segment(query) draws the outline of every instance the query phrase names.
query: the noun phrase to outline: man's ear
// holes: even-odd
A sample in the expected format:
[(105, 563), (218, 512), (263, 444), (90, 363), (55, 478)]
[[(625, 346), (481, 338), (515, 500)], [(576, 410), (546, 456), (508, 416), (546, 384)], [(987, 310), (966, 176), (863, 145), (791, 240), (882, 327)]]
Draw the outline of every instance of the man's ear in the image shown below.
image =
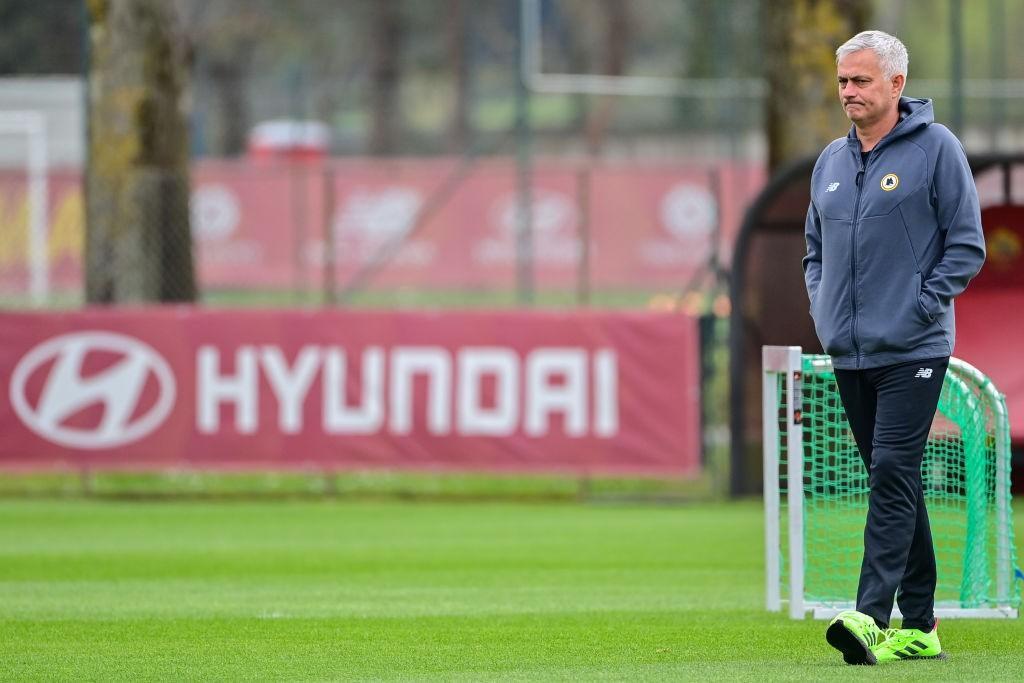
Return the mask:
[(903, 74), (898, 74), (891, 79), (893, 99), (898, 98), (901, 94), (905, 86), (906, 79)]

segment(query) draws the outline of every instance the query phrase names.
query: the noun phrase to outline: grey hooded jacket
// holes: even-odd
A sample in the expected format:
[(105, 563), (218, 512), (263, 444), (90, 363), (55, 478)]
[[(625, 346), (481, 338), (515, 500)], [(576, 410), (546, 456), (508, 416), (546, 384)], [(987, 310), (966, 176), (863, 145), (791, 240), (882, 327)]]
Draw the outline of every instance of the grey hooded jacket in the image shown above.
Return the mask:
[(901, 120), (872, 150), (864, 163), (855, 130), (827, 146), (816, 162), (811, 178), (811, 200), (805, 224), (807, 252), (802, 264), (817, 336), (837, 369), (863, 369), (952, 354), (955, 334), (953, 299), (962, 292), (984, 263), (985, 251), (978, 199), (973, 177), (960, 142), (947, 128), (934, 122), (932, 101), (902, 97), (899, 103)]

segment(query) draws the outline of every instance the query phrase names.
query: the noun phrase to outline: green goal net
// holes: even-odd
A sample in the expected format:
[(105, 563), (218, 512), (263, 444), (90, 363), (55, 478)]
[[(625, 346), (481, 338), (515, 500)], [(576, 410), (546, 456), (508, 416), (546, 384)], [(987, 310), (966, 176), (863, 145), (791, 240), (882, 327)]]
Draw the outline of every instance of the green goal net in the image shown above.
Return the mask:
[[(829, 357), (802, 354), (799, 347), (764, 347), (764, 421), (767, 599), (769, 609), (779, 610), (786, 600), (792, 617), (801, 618), (809, 611), (822, 619), (853, 606), (860, 570), (868, 492), (867, 476), (839, 398)], [(938, 565), (936, 612), (941, 616), (1016, 617), (1020, 600), (1019, 585), (1014, 579), (1016, 561), (1010, 502), (1010, 456), (1008, 424), (1004, 399), (981, 372), (957, 359), (951, 359), (923, 459), (922, 476)]]

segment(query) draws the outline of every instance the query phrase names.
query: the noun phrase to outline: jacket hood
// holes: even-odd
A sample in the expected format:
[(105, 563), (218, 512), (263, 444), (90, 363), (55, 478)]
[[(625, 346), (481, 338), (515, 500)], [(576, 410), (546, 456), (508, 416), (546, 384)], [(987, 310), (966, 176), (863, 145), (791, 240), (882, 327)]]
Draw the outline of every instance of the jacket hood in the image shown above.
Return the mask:
[[(883, 137), (879, 144), (907, 135), (933, 123), (934, 119), (933, 102), (929, 99), (912, 98), (901, 96), (898, 105), (900, 119), (895, 127)], [(856, 133), (856, 126), (852, 124), (848, 136), (848, 140), (859, 143)]]

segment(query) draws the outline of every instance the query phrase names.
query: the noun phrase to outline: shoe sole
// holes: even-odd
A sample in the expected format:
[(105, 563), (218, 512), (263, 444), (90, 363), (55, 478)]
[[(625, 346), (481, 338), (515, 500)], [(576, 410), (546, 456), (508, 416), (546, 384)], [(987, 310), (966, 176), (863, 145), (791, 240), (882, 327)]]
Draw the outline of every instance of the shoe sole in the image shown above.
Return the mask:
[(909, 656), (899, 660), (893, 660), (896, 661), (905, 661), (928, 660), (944, 660), (948, 659), (948, 655), (944, 652), (940, 652), (939, 654), (930, 656)]
[(875, 665), (877, 660), (873, 652), (845, 626), (842, 620), (838, 620), (829, 626), (826, 632), (826, 639), (829, 645), (841, 652), (846, 663), (852, 665)]

